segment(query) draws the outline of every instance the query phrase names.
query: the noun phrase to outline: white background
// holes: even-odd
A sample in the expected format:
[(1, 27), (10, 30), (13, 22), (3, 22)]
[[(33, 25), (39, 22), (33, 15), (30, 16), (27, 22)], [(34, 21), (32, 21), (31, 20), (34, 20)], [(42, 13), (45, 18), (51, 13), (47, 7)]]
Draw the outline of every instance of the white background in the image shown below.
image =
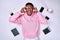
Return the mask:
[[(42, 14), (46, 16), (46, 15), (49, 16), (50, 20), (49, 19), (48, 25), (42, 25), (41, 26), (41, 32), (40, 39), (43, 40), (60, 40), (60, 0), (0, 0), (0, 40), (22, 40), (21, 33), (22, 35), (21, 30), (21, 26), (19, 26), (15, 24), (9, 22), (9, 19), (11, 12), (15, 12), (18, 11), (23, 7), (24, 7), (27, 2), (31, 2), (35, 5), (34, 6), (38, 8), (38, 11), (42, 5), (43, 6), (46, 8), (48, 8), (46, 7), (53, 9), (53, 13), (43, 12)], [(42, 30), (46, 27), (48, 27), (49, 25), (49, 27), (51, 30), (51, 32), (46, 35), (42, 32)], [(15, 37), (13, 35), (10, 30), (15, 29), (13, 28), (17, 28), (17, 30), (18, 30), (20, 34)]]

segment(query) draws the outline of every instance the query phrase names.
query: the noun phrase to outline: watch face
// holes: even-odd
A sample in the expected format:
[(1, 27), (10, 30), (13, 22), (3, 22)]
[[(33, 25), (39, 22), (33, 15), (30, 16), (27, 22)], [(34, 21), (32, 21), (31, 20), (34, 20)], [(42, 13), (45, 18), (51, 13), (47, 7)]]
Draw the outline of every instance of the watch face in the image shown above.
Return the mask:
[(43, 30), (44, 34), (49, 34), (47, 33), (51, 32), (50, 28), (48, 27)]
[(16, 28), (12, 29), (11, 31), (15, 37), (16, 36), (19, 34), (19, 33)]
[(43, 12), (44, 8), (45, 7), (40, 7), (42, 8), (38, 11)]
[(9, 14), (12, 16), (13, 14), (14, 13)]

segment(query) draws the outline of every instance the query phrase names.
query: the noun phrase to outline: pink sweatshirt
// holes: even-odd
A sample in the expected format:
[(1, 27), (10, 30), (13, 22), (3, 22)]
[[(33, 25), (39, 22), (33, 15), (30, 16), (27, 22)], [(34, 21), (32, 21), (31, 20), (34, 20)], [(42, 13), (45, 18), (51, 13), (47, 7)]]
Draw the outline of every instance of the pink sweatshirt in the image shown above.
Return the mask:
[(19, 12), (16, 12), (14, 15), (9, 18), (9, 21), (17, 24), (21, 24), (22, 26), (22, 28), (23, 36), (27, 38), (32, 38), (37, 37), (40, 33), (40, 24), (46, 24), (47, 22), (47, 20), (39, 13), (35, 14), (34, 12), (31, 16), (29, 16), (25, 13), (23, 14)]

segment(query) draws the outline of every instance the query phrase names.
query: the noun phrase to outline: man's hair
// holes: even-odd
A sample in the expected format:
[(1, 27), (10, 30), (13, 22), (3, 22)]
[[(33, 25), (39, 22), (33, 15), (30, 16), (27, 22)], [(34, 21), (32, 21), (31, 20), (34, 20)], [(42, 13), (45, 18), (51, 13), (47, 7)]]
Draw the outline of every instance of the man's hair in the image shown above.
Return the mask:
[(29, 1), (28, 4), (27, 2), (25, 6), (30, 5), (33, 7), (35, 6), (31, 3)]

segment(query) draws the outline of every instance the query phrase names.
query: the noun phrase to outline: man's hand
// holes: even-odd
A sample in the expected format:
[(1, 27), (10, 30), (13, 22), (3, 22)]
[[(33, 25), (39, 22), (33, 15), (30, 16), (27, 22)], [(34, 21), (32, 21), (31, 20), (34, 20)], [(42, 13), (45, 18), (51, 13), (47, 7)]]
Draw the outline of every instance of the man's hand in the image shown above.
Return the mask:
[(21, 13), (25, 13), (26, 11), (25, 7), (20, 10)]
[(37, 13), (38, 11), (36, 7), (33, 8), (33, 13)]

